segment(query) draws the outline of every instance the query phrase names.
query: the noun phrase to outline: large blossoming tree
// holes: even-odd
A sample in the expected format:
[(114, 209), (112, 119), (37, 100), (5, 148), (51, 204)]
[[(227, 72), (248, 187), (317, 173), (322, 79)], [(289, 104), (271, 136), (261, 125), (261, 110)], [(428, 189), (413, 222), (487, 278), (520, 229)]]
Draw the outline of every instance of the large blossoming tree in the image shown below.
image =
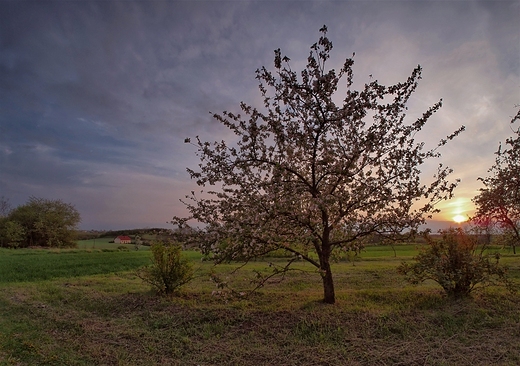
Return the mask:
[[(478, 179), (485, 185), (480, 190), (479, 194), (473, 199), (477, 209), (473, 221), (478, 224), (483, 223), (493, 226), (497, 225), (505, 242), (513, 248), (513, 253), (516, 254), (516, 246), (520, 245), (520, 126), (515, 130), (513, 130), (513, 136), (507, 139), (504, 148), (500, 147), (496, 153), (495, 163), (488, 171), (491, 175)], [(520, 121), (520, 109), (511, 122)]]
[[(275, 51), (274, 73), (263, 67), (256, 72), (265, 108), (259, 109), (241, 102), (242, 114), (224, 112), (213, 117), (237, 135), (235, 140), (210, 143), (199, 140), (190, 143), (196, 146), (200, 160), (199, 168), (187, 170), (199, 186), (216, 186), (201, 198), (193, 193), (184, 201), (191, 215), (185, 218), (175, 217), (171, 223), (185, 229), (190, 220), (200, 223), (189, 230), (178, 231), (194, 235), (204, 250), (212, 253), (216, 260), (245, 260), (283, 249), (315, 266), (323, 281), (324, 303), (335, 303), (335, 294), (330, 258), (334, 250), (354, 247), (365, 237), (376, 234), (393, 237), (415, 231), (435, 210), (434, 203), (451, 197), (457, 182), (448, 182), (447, 177), (452, 170), (439, 164), (437, 172), (428, 184), (421, 183), (420, 168), (427, 160), (441, 156), (436, 149), (461, 132), (463, 127), (444, 139), (432, 150), (423, 150), (424, 143), (415, 140), (416, 134), (441, 106), (441, 100), (410, 124), (405, 123), (406, 104), (421, 78), (421, 67), (416, 67), (407, 81), (387, 87), (373, 80), (360, 91), (352, 90), (353, 58), (348, 58), (338, 72), (325, 68), (333, 44), (326, 37), (327, 27), (322, 27), (320, 40), (311, 47), (306, 68), (298, 74), (291, 69), (289, 57), (283, 57), (279, 49)], [(337, 90), (341, 80), (345, 80), (347, 89), (342, 102), (338, 104)]]

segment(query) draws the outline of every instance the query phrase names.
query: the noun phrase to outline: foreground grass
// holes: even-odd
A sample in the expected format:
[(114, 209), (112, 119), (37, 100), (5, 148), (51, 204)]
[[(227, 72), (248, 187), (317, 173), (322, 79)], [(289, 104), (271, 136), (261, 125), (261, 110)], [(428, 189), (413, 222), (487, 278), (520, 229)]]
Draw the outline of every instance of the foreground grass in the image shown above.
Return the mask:
[[(229, 282), (229, 286), (239, 291), (251, 287), (252, 269), (269, 272), (264, 262), (253, 262), (239, 271), (237, 276), (228, 275), (237, 265), (226, 265), (215, 268), (208, 262), (199, 262), (197, 253), (187, 253), (196, 261), (197, 277), (179, 297), (156, 297), (131, 271), (79, 276), (64, 276), (50, 280), (0, 284), (0, 365), (274, 365), (520, 365), (520, 295), (512, 295), (499, 288), (489, 288), (477, 293), (472, 299), (454, 302), (447, 300), (432, 283), (417, 287), (406, 286), (394, 270), (404, 257), (371, 256), (356, 262), (335, 264), (338, 303), (330, 307), (321, 303), (321, 280), (309, 265), (299, 264), (300, 271), (291, 272), (282, 283), (269, 285), (248, 297), (234, 296), (230, 289), (218, 292), (209, 278), (211, 271)], [(509, 257), (511, 272), (516, 277), (520, 271), (520, 258)]]

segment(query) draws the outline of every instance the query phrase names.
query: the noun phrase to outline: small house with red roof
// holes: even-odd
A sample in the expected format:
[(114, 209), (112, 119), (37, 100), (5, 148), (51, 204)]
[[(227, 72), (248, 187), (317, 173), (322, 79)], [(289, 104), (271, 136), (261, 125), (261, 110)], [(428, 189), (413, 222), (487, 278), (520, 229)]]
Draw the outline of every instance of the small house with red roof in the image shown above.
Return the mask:
[(121, 244), (130, 244), (131, 242), (131, 238), (128, 236), (119, 236), (114, 239), (114, 243)]

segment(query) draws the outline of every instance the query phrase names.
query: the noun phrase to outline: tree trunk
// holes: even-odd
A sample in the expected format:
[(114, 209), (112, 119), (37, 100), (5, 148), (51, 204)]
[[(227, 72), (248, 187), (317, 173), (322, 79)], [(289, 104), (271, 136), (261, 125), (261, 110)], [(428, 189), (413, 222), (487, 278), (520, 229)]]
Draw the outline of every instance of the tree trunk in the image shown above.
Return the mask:
[(318, 252), (320, 263), (320, 267), (323, 284), (324, 295), (323, 302), (329, 304), (335, 304), (335, 295), (334, 286), (331, 268), (330, 263), (330, 258), (332, 250), (329, 239), (330, 237), (330, 228), (328, 224), (328, 216), (325, 211), (322, 214), (324, 227), (321, 242), (321, 248)]
[(324, 297), (323, 301), (328, 304), (334, 304), (335, 302), (335, 295), (333, 279), (330, 264), (327, 257), (327, 259), (325, 264), (325, 268), (323, 268), (323, 263), (322, 265), (322, 269), (325, 273), (322, 273), (322, 277), (324, 293)]

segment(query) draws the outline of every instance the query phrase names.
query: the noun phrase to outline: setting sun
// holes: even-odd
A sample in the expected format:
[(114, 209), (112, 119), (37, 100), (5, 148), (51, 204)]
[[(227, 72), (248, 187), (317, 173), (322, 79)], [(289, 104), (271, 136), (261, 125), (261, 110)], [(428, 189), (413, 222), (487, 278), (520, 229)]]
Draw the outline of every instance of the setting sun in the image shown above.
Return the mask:
[(441, 210), (439, 215), (435, 217), (436, 220), (455, 223), (460, 224), (464, 222), (467, 222), (472, 215), (474, 211), (474, 207), (471, 198), (465, 197), (457, 197), (457, 198), (449, 200), (439, 203), (437, 207)]
[(457, 223), (461, 223), (467, 220), (467, 217), (464, 216), (459, 214), (460, 215), (457, 215), (453, 217), (453, 221)]

